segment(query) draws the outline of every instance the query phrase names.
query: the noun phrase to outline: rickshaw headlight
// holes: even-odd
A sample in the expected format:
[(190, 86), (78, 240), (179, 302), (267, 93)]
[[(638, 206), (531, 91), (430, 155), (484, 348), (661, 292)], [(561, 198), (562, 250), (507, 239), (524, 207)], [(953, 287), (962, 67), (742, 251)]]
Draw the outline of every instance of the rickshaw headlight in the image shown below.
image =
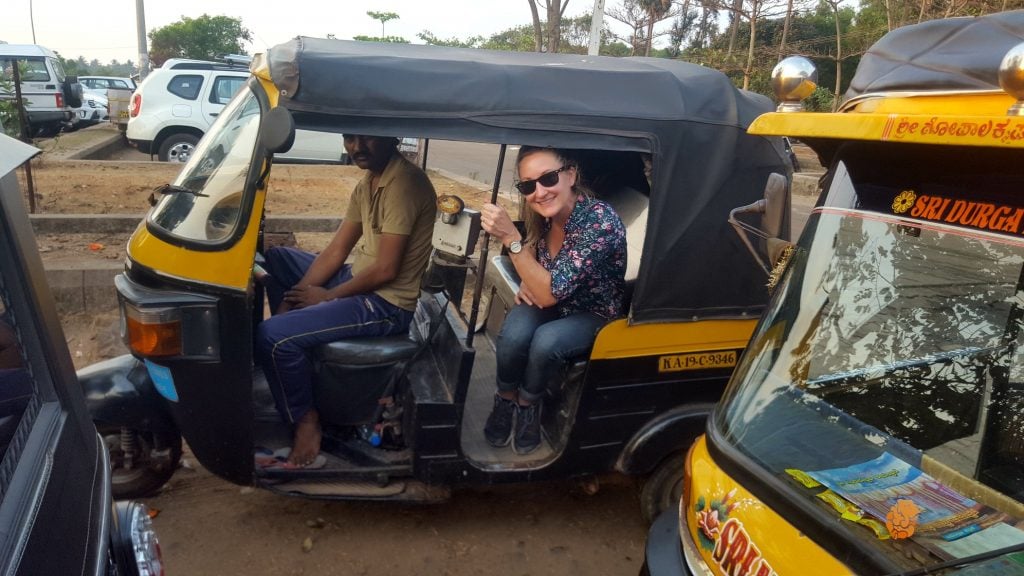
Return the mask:
[(212, 359), (219, 359), (217, 308), (211, 305), (148, 307), (138, 306), (127, 300), (122, 300), (122, 337), (132, 352), (143, 357), (164, 357), (175, 356)]
[(139, 576), (164, 576), (164, 570), (160, 545), (149, 515), (148, 507), (138, 502), (119, 502), (116, 506), (118, 518), (118, 546), (122, 551), (122, 556), (128, 563), (134, 563), (135, 571)]

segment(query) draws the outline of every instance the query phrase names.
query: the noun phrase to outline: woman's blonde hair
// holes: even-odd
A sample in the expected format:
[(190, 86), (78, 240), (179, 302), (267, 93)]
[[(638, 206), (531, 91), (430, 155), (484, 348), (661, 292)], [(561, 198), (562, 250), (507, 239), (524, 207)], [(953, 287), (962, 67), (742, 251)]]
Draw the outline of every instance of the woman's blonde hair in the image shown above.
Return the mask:
[[(524, 146), (520, 147), (516, 160), (516, 181), (519, 181), (518, 175), (521, 162), (530, 155), (541, 152), (547, 152), (552, 154), (565, 166), (570, 166), (574, 168), (576, 173), (576, 181), (572, 188), (576, 195), (592, 198), (593, 194), (587, 187), (582, 184), (582, 176), (578, 162), (561, 150), (548, 147)], [(526, 232), (525, 244), (535, 245), (539, 240), (544, 228), (545, 218), (531, 209), (527, 209), (523, 215)]]

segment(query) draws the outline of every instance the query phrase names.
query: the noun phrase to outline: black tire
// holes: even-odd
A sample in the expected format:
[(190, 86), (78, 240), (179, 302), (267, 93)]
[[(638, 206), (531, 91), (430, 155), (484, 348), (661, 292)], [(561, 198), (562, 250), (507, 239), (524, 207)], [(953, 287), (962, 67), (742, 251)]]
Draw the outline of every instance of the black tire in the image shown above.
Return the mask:
[(663, 459), (649, 476), (644, 480), (640, 493), (640, 504), (642, 517), (649, 525), (664, 511), (673, 506), (678, 506), (682, 493), (685, 453), (677, 452)]
[(62, 85), (62, 91), (65, 101), (65, 105), (71, 108), (80, 108), (83, 103), (83, 89), (80, 83), (65, 81)]
[[(111, 468), (111, 480), (113, 497), (117, 500), (145, 497), (156, 492), (172, 477), (180, 462), (182, 454), (182, 440), (179, 433), (157, 433), (146, 431), (126, 430), (131, 436), (135, 448), (132, 452), (132, 468), (125, 469), (126, 458), (123, 449), (123, 441), (122, 428), (113, 425), (97, 424), (97, 428), (109, 452)], [(152, 458), (154, 450), (159, 451), (167, 450), (166, 456), (156, 459)]]
[(160, 161), (169, 162), (178, 162), (183, 163), (188, 161), (194, 151), (199, 138), (191, 134), (183, 133), (175, 133), (167, 137), (161, 144), (158, 154)]

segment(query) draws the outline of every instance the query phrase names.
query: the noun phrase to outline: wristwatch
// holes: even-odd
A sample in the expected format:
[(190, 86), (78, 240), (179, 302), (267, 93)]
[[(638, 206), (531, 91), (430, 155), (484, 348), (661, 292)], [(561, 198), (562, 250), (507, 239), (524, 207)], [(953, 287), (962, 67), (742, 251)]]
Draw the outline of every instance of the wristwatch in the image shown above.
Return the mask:
[(522, 250), (522, 243), (517, 240), (509, 243), (508, 249), (511, 254), (519, 254)]

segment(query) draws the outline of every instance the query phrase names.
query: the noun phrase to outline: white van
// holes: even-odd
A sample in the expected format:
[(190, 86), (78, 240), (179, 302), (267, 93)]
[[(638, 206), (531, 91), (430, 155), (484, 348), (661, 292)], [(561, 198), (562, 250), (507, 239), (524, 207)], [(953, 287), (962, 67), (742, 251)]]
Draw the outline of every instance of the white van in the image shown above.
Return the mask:
[(71, 109), (82, 106), (82, 90), (75, 76), (66, 76), (59, 60), (54, 52), (42, 46), (31, 44), (0, 44), (0, 99), (14, 99), (13, 80), (15, 62), (19, 65), (22, 95), (27, 105), (26, 110), (31, 135), (50, 136), (57, 134), (62, 127), (70, 127), (77, 120)]

